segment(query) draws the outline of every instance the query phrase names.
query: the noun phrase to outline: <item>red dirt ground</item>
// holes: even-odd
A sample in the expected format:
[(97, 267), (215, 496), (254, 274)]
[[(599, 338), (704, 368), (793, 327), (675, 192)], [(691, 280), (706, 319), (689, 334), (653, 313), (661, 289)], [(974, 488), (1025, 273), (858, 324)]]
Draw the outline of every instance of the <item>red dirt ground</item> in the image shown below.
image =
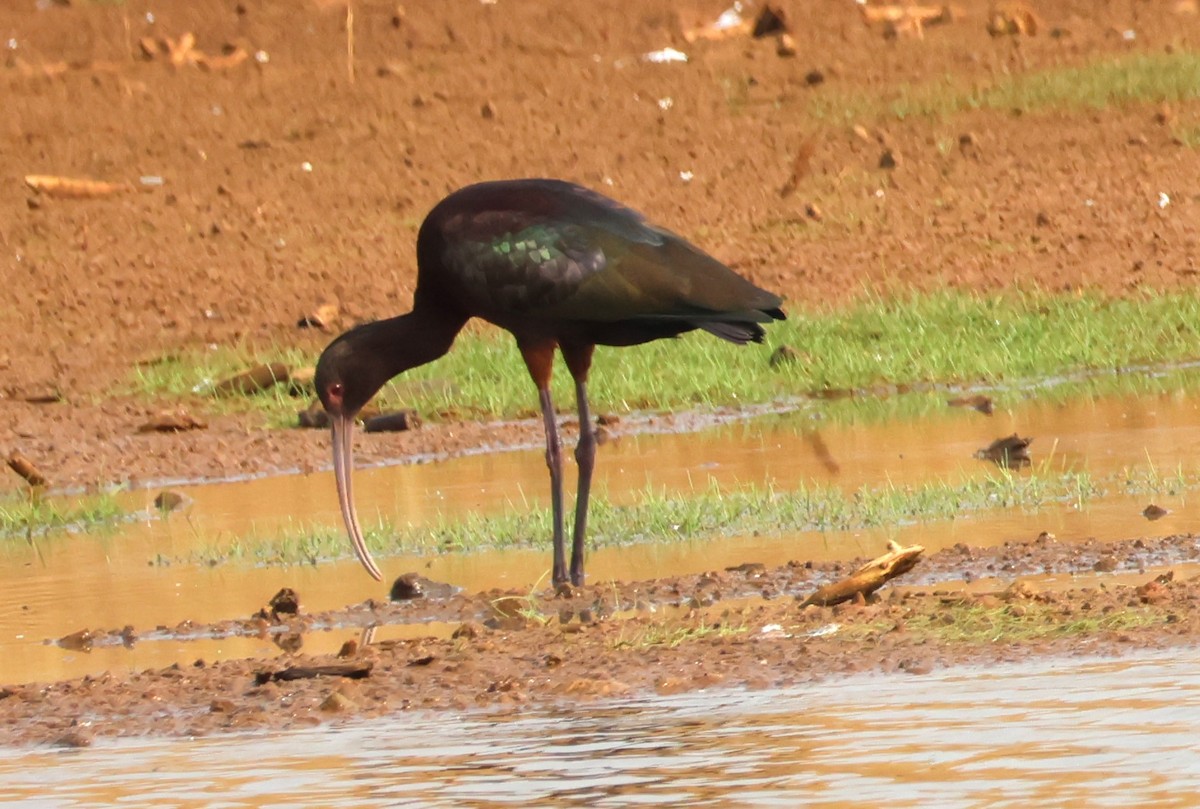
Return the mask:
[[(1130, 54), (1196, 49), (1200, 20), (1178, 2), (1068, 0), (1035, 8), (1041, 24), (1036, 36), (989, 36), (987, 3), (958, 3), (956, 20), (890, 39), (864, 22), (851, 0), (778, 3), (791, 23), (796, 55), (780, 56), (775, 38), (686, 42), (684, 31), (718, 16), (726, 2), (637, 3), (621, 0), (574, 4), (513, 0), (408, 4), (354, 0), (354, 82), (348, 76), (345, 4), (258, 0), (131, 0), (115, 4), (68, 0), (0, 8), (3, 53), (0, 182), (0, 450), (22, 450), (59, 486), (256, 473), (326, 464), (327, 438), (321, 431), (266, 431), (249, 415), (209, 416), (201, 399), (187, 405), (210, 422), (208, 429), (168, 436), (136, 431), (161, 404), (114, 394), (141, 361), (210, 344), (297, 345), (318, 349), (331, 335), (297, 328), (297, 318), (324, 302), (338, 302), (341, 326), (407, 309), (415, 277), (413, 245), (421, 217), (446, 192), (475, 180), (554, 175), (603, 190), (698, 243), (753, 280), (786, 296), (794, 315), (877, 290), (1037, 288), (1122, 294), (1195, 286), (1200, 237), (1200, 152), (1186, 144), (1200, 120), (1196, 105), (1131, 105), (1098, 110), (986, 111), (902, 119), (847, 115), (854, 100), (945, 80), (985, 85), (999, 78)], [(373, 443), (378, 455), (457, 450), (496, 440), (494, 427), (442, 423)], [(94, 199), (62, 199), (26, 187), (31, 173), (131, 183), (137, 190)], [(140, 40), (179, 39), (191, 32), (208, 66), (143, 55)], [(501, 674), (463, 677), (446, 704), (470, 704), (481, 684), (507, 682)], [(0, 698), (6, 717), (11, 706), (94, 687), (68, 684)], [(652, 64), (640, 55), (669, 45), (689, 53), (688, 64)], [(239, 50), (249, 58), (230, 68), (210, 60)], [(533, 426), (515, 426), (507, 440), (537, 440)], [(24, 485), (15, 475), (4, 475), (0, 494)]]

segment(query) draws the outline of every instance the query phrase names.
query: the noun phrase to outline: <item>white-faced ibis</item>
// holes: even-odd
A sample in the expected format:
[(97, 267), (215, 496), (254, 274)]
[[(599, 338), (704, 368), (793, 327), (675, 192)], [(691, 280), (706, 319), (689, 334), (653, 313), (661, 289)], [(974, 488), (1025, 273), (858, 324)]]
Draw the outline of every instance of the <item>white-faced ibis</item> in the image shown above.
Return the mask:
[[(583, 584), (584, 550), (589, 491), (596, 447), (585, 386), (595, 345), (630, 346), (700, 328), (732, 343), (762, 342), (762, 323), (784, 318), (780, 297), (760, 289), (679, 236), (651, 224), (634, 211), (588, 189), (564, 181), (535, 179), (475, 184), (454, 192), (434, 207), (421, 226), (417, 241), (418, 277), (411, 313), (358, 326), (338, 337), (322, 352), (314, 383), (331, 423), (334, 465), (341, 510), (356, 555), (373, 578), (383, 579), (365, 544), (353, 503), (351, 484), (353, 418), (391, 377), (445, 355), (468, 318), (480, 317), (512, 333), (538, 391), (546, 438), (546, 460), (550, 471), (553, 524), (553, 583)], [(555, 349), (560, 350), (575, 381), (580, 433), (575, 455), (579, 470), (570, 576), (565, 562), (561, 451), (549, 386)]]

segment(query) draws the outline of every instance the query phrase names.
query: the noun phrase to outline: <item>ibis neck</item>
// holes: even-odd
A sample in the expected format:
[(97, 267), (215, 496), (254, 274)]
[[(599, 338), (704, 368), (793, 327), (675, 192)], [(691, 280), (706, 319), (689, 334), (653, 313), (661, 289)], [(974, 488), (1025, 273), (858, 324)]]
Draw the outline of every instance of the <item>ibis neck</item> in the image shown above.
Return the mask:
[(356, 342), (371, 356), (378, 358), (379, 364), (376, 370), (380, 378), (376, 380), (379, 387), (400, 373), (435, 360), (447, 353), (467, 318), (417, 304), (412, 311), (406, 314), (361, 326)]

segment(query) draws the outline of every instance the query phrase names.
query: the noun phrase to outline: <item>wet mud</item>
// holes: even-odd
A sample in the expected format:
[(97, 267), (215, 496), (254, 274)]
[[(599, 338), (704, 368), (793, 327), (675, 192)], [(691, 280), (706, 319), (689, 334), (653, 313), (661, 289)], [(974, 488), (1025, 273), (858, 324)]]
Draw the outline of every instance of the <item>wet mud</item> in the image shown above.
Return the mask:
[[(242, 620), (162, 628), (142, 633), (131, 627), (88, 631), (87, 645), (148, 643), (248, 635), (268, 637), (285, 652), (277, 658), (207, 662), (202, 658), (125, 675), (100, 674), (63, 682), (18, 684), (0, 689), (0, 744), (86, 745), (98, 738), (136, 735), (197, 735), (251, 729), (282, 729), (390, 715), (407, 710), (513, 710), (528, 704), (561, 704), (647, 692), (667, 693), (716, 687), (773, 688), (866, 670), (917, 675), (958, 663), (982, 665), (1039, 655), (1106, 654), (1195, 643), (1200, 636), (1200, 537), (1178, 534), (1167, 538), (1069, 544), (1047, 537), (985, 549), (961, 546), (934, 553), (877, 597), (831, 607), (801, 606), (801, 599), (818, 586), (847, 574), (860, 562), (794, 563), (773, 569), (754, 563), (688, 577), (595, 585), (566, 594), (515, 590), (361, 603), (342, 610), (290, 614), (299, 597), (294, 591), (274, 598), (274, 607)], [(361, 627), (335, 655), (306, 655), (306, 635)], [(393, 626), (408, 627), (408, 638), (387, 638)], [(77, 648), (82, 639), (76, 633), (57, 642)]]

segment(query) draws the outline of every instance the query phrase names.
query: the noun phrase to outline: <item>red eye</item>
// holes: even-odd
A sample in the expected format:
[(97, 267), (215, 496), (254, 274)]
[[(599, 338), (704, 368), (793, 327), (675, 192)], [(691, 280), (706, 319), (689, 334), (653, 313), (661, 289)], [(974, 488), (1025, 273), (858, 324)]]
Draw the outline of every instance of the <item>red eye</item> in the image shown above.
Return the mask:
[(329, 388), (329, 396), (336, 398), (341, 398), (344, 392), (344, 384), (340, 383), (333, 383)]

